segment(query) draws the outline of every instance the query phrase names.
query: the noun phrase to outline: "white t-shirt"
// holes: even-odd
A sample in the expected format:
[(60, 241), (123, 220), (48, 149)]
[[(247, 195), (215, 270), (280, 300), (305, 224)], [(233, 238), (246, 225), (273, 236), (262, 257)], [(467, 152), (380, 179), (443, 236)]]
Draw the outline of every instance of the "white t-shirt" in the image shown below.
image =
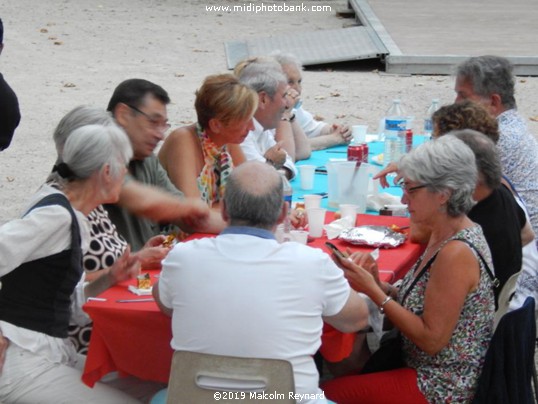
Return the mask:
[[(249, 132), (249, 134), (241, 144), (241, 148), (247, 160), (253, 160), (265, 163), (266, 161), (264, 155), (267, 150), (276, 145), (275, 134), (275, 130), (273, 129), (265, 130), (259, 122), (255, 119), (253, 119), (255, 129)], [(297, 170), (290, 156), (287, 153), (284, 166), (292, 172), (292, 178), (296, 176)]]
[[(328, 255), (320, 250), (292, 242), (280, 244), (273, 239), (267, 239), (252, 235), (238, 234), (223, 234), (215, 238), (208, 238), (177, 244), (164, 261), (159, 283), (160, 298), (165, 306), (173, 309), (172, 324), (173, 337), (171, 345), (174, 350), (186, 350), (223, 355), (283, 359), (290, 361), (294, 371), (296, 393), (319, 394), (319, 376), (312, 357), (319, 348), (323, 324), (322, 316), (335, 315), (341, 311), (348, 299), (351, 290), (340, 269), (333, 263)], [(323, 399), (301, 401), (301, 403), (326, 403)]]
[(320, 136), (322, 130), (327, 123), (320, 121), (316, 121), (312, 115), (301, 106), (294, 110), (296, 118), (303, 131), (308, 138), (312, 138)]

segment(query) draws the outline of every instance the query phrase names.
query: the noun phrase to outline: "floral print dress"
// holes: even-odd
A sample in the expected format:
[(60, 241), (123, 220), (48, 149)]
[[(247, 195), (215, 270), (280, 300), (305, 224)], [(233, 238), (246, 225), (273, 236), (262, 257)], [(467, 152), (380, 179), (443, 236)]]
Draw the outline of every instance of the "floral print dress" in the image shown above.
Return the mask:
[[(431, 356), (425, 353), (406, 337), (402, 335), (404, 358), (408, 366), (416, 369), (418, 386), (421, 391), (430, 403), (464, 403), (471, 402), (482, 367), (487, 349), (493, 333), (493, 321), (495, 308), (492, 281), (481, 261), (477, 256), (480, 266), (480, 281), (476, 290), (467, 296), (459, 319), (448, 345), (435, 355)], [(456, 239), (466, 239), (474, 245), (492, 269), (490, 253), (480, 226), (476, 225), (461, 231), (441, 245), (437, 251), (441, 249), (448, 241)], [(406, 297), (402, 305), (419, 316), (423, 311), (425, 291), (430, 275), (429, 269), (427, 270)], [(404, 279), (400, 291), (399, 300), (412, 282), (418, 262)], [(472, 247), (473, 254), (477, 255)]]

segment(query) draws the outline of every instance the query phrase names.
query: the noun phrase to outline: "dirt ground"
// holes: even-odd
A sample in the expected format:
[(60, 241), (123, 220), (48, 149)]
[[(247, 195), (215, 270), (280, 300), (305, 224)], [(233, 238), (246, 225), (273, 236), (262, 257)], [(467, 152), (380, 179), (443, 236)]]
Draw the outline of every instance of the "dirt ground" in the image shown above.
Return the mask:
[[(275, 35), (293, 35), (298, 32), (339, 28), (350, 21), (336, 17), (335, 11), (347, 4), (342, 0), (301, 1), (289, 0), (287, 4), (328, 5), (332, 11), (314, 13), (280, 12), (235, 12), (209, 11), (207, 7), (248, 4), (242, 1), (148, 0), (0, 0), (0, 16), (3, 20), (5, 49), (0, 59), (0, 70), (18, 95), (23, 118), (10, 148), (0, 154), (0, 224), (18, 215), (28, 198), (45, 179), (55, 159), (55, 153), (51, 137), (53, 129), (63, 115), (77, 105), (85, 104), (105, 107), (116, 85), (128, 78), (144, 78), (162, 85), (173, 99), (168, 111), (173, 128), (191, 122), (195, 119), (193, 104), (195, 91), (205, 76), (227, 71), (224, 45), (227, 41)], [(432, 98), (439, 98), (442, 104), (454, 101), (453, 78), (449, 76), (400, 76), (384, 74), (382, 65), (369, 62), (356, 62), (344, 64), (309, 68), (304, 72), (303, 97), (305, 108), (328, 121), (352, 124), (368, 123), (372, 132), (376, 132), (378, 123), (393, 98), (400, 98), (407, 113), (416, 117), (415, 133), (421, 131), (423, 116)], [(517, 82), (517, 101), (522, 114), (529, 118), (538, 116), (538, 104), (534, 101), (538, 90), (538, 78), (521, 78)], [(534, 134), (538, 133), (538, 122), (529, 122)]]

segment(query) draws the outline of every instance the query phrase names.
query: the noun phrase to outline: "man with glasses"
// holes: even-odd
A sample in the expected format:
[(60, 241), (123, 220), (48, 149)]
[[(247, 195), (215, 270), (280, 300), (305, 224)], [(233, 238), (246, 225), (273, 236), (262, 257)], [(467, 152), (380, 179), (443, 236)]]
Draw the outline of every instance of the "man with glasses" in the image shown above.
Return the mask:
[(130, 79), (118, 84), (109, 102), (107, 110), (111, 112), (116, 121), (125, 131), (130, 139), (134, 154), (129, 166), (129, 172), (122, 188), (119, 203), (105, 206), (111, 219), (121, 234), (129, 243), (134, 252), (142, 248), (147, 240), (161, 232), (161, 224), (175, 223), (187, 231), (212, 231), (208, 222), (209, 212), (208, 207), (201, 201), (195, 198), (184, 198), (183, 193), (172, 184), (153, 152), (157, 146), (164, 138), (164, 134), (169, 127), (166, 107), (170, 100), (168, 93), (161, 87), (144, 79)]

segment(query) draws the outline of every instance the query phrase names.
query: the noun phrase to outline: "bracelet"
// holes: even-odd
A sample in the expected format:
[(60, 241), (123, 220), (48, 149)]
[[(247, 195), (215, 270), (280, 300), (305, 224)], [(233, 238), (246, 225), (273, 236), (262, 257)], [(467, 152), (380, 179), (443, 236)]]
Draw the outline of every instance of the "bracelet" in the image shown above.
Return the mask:
[(392, 297), (388, 296), (387, 296), (380, 305), (379, 308), (381, 314), (385, 314), (384, 307), (389, 301), (393, 300)]

